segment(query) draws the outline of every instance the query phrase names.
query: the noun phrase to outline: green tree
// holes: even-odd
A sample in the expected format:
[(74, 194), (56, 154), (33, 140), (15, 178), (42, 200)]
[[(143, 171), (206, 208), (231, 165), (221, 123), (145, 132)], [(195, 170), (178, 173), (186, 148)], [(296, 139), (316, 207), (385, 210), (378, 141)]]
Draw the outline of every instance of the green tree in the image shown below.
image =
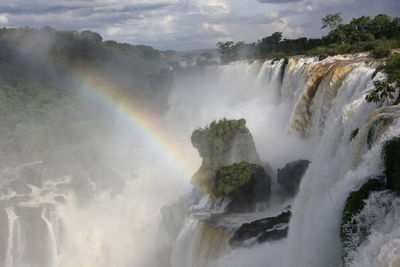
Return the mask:
[(386, 104), (389, 105), (389, 101), (394, 98), (394, 96), (395, 90), (391, 84), (386, 81), (375, 81), (374, 83), (375, 89), (370, 92), (366, 97), (366, 100), (369, 102), (379, 103), (380, 101), (381, 106), (386, 100)]
[(239, 54), (240, 49), (243, 47), (244, 43), (242, 42), (235, 43), (232, 41), (228, 41), (226, 42), (218, 42), (217, 45), (221, 58), (221, 63), (225, 64), (229, 63), (237, 59)]
[(85, 30), (80, 33), (80, 34), (84, 39), (97, 43), (101, 43), (103, 39), (101, 35), (95, 32), (89, 31), (90, 30)]
[(392, 20), (390, 16), (383, 14), (379, 14), (372, 20), (371, 31), (375, 36), (376, 39), (386, 38), (390, 36), (391, 34), (390, 32), (392, 24)]
[(261, 54), (265, 54), (275, 51), (273, 50), (277, 50), (279, 45), (282, 40), (282, 32), (276, 32), (271, 35), (267, 37), (262, 38), (260, 42), (258, 43), (259, 49)]
[(339, 27), (337, 26), (343, 22), (341, 15), (339, 11), (338, 13), (328, 14), (323, 18), (322, 19), (322, 25), (321, 29), (327, 28), (328, 27), (332, 29)]
[[(377, 71), (381, 71), (387, 75), (386, 79), (381, 81), (375, 81), (374, 83), (375, 89), (370, 92), (366, 97), (367, 102), (376, 102), (374, 103), (380, 102), (382, 103), (386, 101), (389, 105), (389, 100), (394, 98), (394, 94), (396, 90), (400, 85), (400, 53), (395, 53), (390, 57), (388, 58), (385, 64), (378, 68), (377, 67)], [(397, 97), (394, 104), (400, 104), (400, 90)]]

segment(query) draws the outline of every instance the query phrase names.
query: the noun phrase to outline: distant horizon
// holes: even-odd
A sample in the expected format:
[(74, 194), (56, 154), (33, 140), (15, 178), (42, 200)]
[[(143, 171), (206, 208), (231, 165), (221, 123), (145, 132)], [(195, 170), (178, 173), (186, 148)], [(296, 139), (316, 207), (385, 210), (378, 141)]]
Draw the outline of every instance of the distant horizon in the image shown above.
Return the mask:
[(220, 41), (235, 41), (254, 42), (277, 31), (282, 32), (285, 38), (296, 38), (301, 37), (318, 38), (327, 33), (327, 29), (321, 30), (321, 18), (330, 13), (341, 12), (344, 22), (349, 22), (353, 17), (368, 16), (373, 17), (379, 14), (383, 13), (393, 17), (400, 13), (400, 2), (396, 0), (384, 0), (377, 2), (370, 0), (284, 0), (280, 1), (274, 0), (128, 0), (115, 1), (107, 0), (90, 1), (76, 0), (36, 0), (34, 4), (29, 0), (15, 0), (10, 3), (0, 3), (0, 27), (15, 28), (26, 26), (39, 29), (47, 26), (60, 30), (67, 30), (78, 31), (89, 30), (101, 34), (105, 40), (113, 40), (134, 45), (148, 45), (162, 51), (171, 50), (182, 52), (203, 49), (216, 49), (216, 43)]

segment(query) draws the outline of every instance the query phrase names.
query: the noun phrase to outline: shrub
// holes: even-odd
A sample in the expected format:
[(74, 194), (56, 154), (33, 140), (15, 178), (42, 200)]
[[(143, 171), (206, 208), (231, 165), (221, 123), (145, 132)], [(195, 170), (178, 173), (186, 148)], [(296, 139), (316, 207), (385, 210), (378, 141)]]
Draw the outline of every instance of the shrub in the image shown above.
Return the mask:
[(384, 58), (390, 56), (392, 50), (384, 47), (379, 47), (374, 49), (371, 52), (372, 57), (374, 57), (376, 59)]

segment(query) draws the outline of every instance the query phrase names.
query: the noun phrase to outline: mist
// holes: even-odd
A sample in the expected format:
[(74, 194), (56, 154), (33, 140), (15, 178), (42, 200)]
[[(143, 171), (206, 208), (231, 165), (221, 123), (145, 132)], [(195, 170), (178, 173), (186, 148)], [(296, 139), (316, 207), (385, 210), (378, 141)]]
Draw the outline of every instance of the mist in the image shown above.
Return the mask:
[[(2, 112), (7, 116), (14, 114), (18, 115), (15, 121), (8, 121), (9, 134), (4, 136), (2, 181), (6, 211), (2, 216), (9, 226), (5, 228), (7, 249), (2, 252), (7, 266), (111, 266), (159, 266), (154, 257), (158, 244), (164, 242), (160, 236), (161, 208), (174, 202), (192, 190), (191, 176), (196, 170), (189, 173), (156, 144), (125, 116), (121, 116), (117, 105), (111, 106), (99, 98), (67, 68), (78, 68), (84, 72), (91, 71), (104, 84), (111, 84), (124, 95), (130, 96), (135, 104), (139, 98), (152, 121), (177, 142), (187, 157), (200, 166), (201, 160), (189, 141), (192, 131), (222, 118), (235, 119), (245, 118), (253, 136), (262, 160), (277, 168), (294, 159), (308, 157), (308, 145), (295, 136), (289, 139), (280, 138), (287, 132), (286, 123), (291, 113), (288, 103), (278, 103), (279, 98), (277, 85), (265, 86), (265, 77), (258, 75), (261, 64), (251, 64), (242, 74), (243, 62), (224, 67), (213, 66), (191, 69), (187, 71), (176, 71), (173, 83), (169, 83), (163, 98), (154, 93), (138, 90), (134, 84), (127, 88), (131, 78), (109, 70), (121, 68), (117, 59), (105, 61), (95, 68), (90, 57), (86, 63), (70, 61), (61, 65), (55, 57), (62, 58), (69, 50), (61, 50), (62, 54), (53, 54), (60, 44), (57, 40), (62, 34), (51, 29), (29, 30), (27, 35), (17, 31), (8, 33), (2, 38), (6, 44), (10, 38), (17, 40), (18, 46), (10, 48), (12, 53), (8, 60), (21, 59), (22, 79), (34, 85), (25, 85), (23, 92), (35, 92), (33, 97), (22, 99), (33, 109), (24, 110), (12, 103), (3, 107)], [(44, 236), (46, 245), (43, 249), (29, 249), (39, 238), (27, 228), (29, 220), (33, 220)], [(11, 75), (3, 80), (3, 86), (22, 87)], [(159, 71), (163, 68), (155, 63), (147, 68), (150, 73)], [(38, 96), (48, 97), (56, 92), (55, 96), (37, 102)], [(5, 95), (3, 101), (21, 101), (17, 97), (9, 99)], [(146, 94), (158, 96), (150, 99)], [(290, 146), (291, 154), (286, 152)]]
[[(365, 96), (373, 87), (373, 82), (383, 78), (382, 74), (373, 76), (377, 62), (367, 60), (364, 54), (329, 57), (322, 60), (312, 57), (233, 62), (227, 65), (174, 63), (169, 61), (178, 57), (144, 46), (136, 46), (103, 40), (99, 34), (88, 31), (79, 32), (24, 28), (0, 30), (0, 59), (6, 63), (0, 68), (0, 213), (0, 242), (5, 245), (0, 248), (0, 265), (7, 267), (97, 266), (170, 267), (295, 266), (341, 266), (342, 255), (339, 234), (340, 218), (347, 195), (367, 177), (382, 173), (380, 155), (384, 141), (399, 134), (395, 115), (390, 117), (393, 123), (382, 130), (370, 133), (375, 122), (396, 108), (383, 109), (376, 117), (369, 115), (377, 108), (365, 102)], [(191, 139), (193, 131), (231, 120), (248, 132), (247, 136), (255, 148), (252, 168), (259, 168), (267, 187), (259, 186), (263, 198), (247, 209), (232, 212), (227, 209), (234, 201), (233, 196), (213, 195), (213, 190), (203, 192), (193, 176), (204, 167), (206, 160)], [(397, 224), (376, 219), (370, 222), (373, 235), (368, 239), (366, 245), (352, 252), (353, 266), (362, 266), (371, 259), (365, 254), (380, 255), (380, 265), (392, 260), (397, 242), (389, 236), (398, 236)], [(382, 203), (391, 213), (376, 213), (377, 205), (372, 198), (360, 216), (370, 217), (398, 217), (398, 204), (391, 193), (383, 192)], [(281, 171), (309, 159), (303, 171), (292, 170), (291, 176), (299, 176), (292, 193), (286, 193)], [(268, 224), (272, 221), (273, 225), (235, 245), (232, 241), (244, 225)], [(236, 149), (230, 149), (229, 165), (217, 168), (241, 166), (242, 160)], [(276, 235), (263, 240), (259, 237), (272, 232)], [(239, 139), (236, 135), (230, 145), (234, 148)], [(324, 247), (329, 242), (330, 250)]]

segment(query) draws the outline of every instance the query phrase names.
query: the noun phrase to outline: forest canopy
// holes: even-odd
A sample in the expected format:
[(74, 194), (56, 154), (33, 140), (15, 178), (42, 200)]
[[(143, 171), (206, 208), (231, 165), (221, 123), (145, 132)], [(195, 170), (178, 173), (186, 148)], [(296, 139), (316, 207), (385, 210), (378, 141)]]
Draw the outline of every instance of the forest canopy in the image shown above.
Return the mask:
[(321, 38), (312, 38), (302, 37), (295, 39), (291, 39), (283, 38), (282, 32), (276, 32), (253, 43), (245, 43), (241, 41), (236, 43), (232, 41), (216, 43), (223, 63), (228, 63), (235, 60), (242, 59), (273, 58), (279, 58), (287, 56), (304, 54), (311, 55), (331, 55), (347, 53), (353, 53), (365, 51), (377, 51), (377, 55), (381, 51), (400, 47), (400, 17), (393, 18), (384, 14), (380, 14), (372, 18), (368, 16), (364, 16), (352, 19), (349, 23), (344, 24), (339, 12), (334, 14), (329, 14), (322, 19), (322, 28), (330, 28), (329, 33)]

